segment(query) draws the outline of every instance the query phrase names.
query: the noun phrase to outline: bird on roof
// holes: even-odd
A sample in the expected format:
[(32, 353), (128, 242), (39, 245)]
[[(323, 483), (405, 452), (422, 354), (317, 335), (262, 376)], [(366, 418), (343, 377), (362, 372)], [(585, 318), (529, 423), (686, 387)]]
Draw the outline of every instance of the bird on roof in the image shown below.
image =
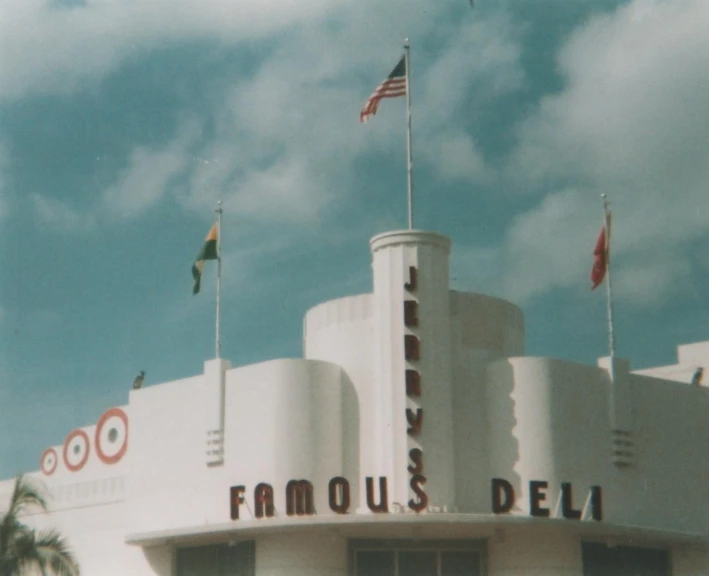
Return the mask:
[(692, 377), (692, 379), (691, 384), (695, 386), (701, 386), (703, 377), (703, 367), (698, 367), (694, 373)]
[(145, 371), (141, 370), (139, 374), (134, 380), (133, 385), (133, 389), (136, 390), (141, 388), (142, 386), (145, 374)]

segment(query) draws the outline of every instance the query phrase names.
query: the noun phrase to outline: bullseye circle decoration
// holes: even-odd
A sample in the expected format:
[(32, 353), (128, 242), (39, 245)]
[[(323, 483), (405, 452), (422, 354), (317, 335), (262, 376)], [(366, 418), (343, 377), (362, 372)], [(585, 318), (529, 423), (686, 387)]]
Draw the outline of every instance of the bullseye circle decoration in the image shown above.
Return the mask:
[(69, 434), (65, 441), (63, 451), (63, 458), (65, 466), (72, 472), (80, 470), (85, 464), (88, 459), (90, 450), (89, 439), (88, 435), (82, 430), (76, 429)]
[(128, 446), (128, 418), (124, 411), (118, 408), (111, 408), (102, 415), (97, 424), (95, 434), (95, 442), (96, 452), (100, 460), (106, 464), (113, 464), (117, 462), (122, 458), (126, 451)]
[(56, 452), (53, 448), (49, 448), (44, 451), (41, 457), (41, 470), (44, 474), (48, 476), (53, 474), (56, 469), (58, 461), (58, 457)]

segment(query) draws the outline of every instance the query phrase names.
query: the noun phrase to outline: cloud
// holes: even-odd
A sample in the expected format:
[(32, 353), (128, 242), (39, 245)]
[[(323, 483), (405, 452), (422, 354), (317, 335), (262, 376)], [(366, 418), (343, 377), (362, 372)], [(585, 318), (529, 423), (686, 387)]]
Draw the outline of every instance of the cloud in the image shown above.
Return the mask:
[(142, 55), (143, 50), (165, 45), (177, 41), (208, 40), (231, 44), (258, 40), (287, 28), (323, 18), (342, 2), (335, 0), (268, 0), (235, 2), (228, 0), (213, 0), (209, 2), (196, 2), (192, 0), (152, 0), (148, 2), (133, 2), (122, 0), (87, 0), (81, 4), (70, 6), (55, 6), (43, 0), (6, 0), (0, 4), (0, 68), (4, 77), (0, 87), (0, 99), (16, 99), (30, 93), (69, 93), (80, 87), (92, 85), (125, 61)]
[(203, 152), (203, 157), (220, 159), (219, 164), (199, 165), (192, 175), (191, 192), (184, 200), (187, 205), (204, 209), (213, 204), (217, 194), (229, 199), (225, 205), (245, 210), (249, 214), (300, 222), (308, 215), (316, 221), (325, 208), (347, 205), (346, 197), (353, 197), (363, 178), (354, 170), (355, 162), (379, 153), (387, 156), (396, 145), (403, 153), (405, 144), (403, 102), (383, 102), (377, 117), (365, 126), (359, 125), (357, 114), (366, 99), (395, 63), (399, 53), (387, 38), (395, 37), (390, 22), (396, 22), (397, 27), (440, 44), (434, 52), (416, 54), (416, 46), (412, 49), (415, 72), (413, 87), (415, 140), (424, 143), (417, 151), (439, 178), (478, 181), (485, 177), (486, 166), (475, 140), (457, 127), (468, 112), (466, 98), (473, 84), (490, 84), (493, 88), (481, 91), (477, 103), (521, 88), (524, 80), (512, 23), (497, 12), (490, 12), (486, 20), (449, 28), (443, 24), (450, 15), (450, 7), (416, 0), (402, 13), (395, 10), (397, 2), (391, 6), (367, 0), (333, 11), (330, 23), (302, 27), (282, 40), (275, 40), (272, 54), (251, 77), (237, 80), (217, 115), (218, 134)]
[(676, 250), (669, 250), (664, 253), (657, 254), (657, 263), (648, 266), (646, 261), (634, 261), (626, 258), (623, 265), (613, 277), (613, 295), (636, 307), (645, 307), (654, 306), (662, 302), (664, 298), (681, 294), (696, 297), (696, 290), (692, 283), (691, 275), (692, 269), (686, 255)]
[[(87, 233), (99, 223), (113, 223), (144, 214), (164, 199), (176, 178), (187, 171), (191, 165), (206, 161), (191, 154), (188, 149), (200, 132), (193, 121), (183, 125), (177, 136), (162, 147), (135, 146), (130, 153), (124, 167), (115, 175), (115, 181), (91, 202), (84, 202), (80, 208), (65, 200), (47, 195), (33, 194), (31, 200), (35, 218), (39, 226), (56, 231), (72, 233)], [(2, 215), (2, 196), (0, 196), (0, 218)]]
[(423, 155), (429, 166), (438, 172), (439, 177), (449, 180), (469, 180), (474, 182), (489, 179), (491, 175), (478, 145), (468, 132), (452, 126), (461, 126), (493, 100), (522, 89), (527, 81), (520, 60), (521, 51), (518, 29), (504, 12), (494, 12), (483, 20), (476, 18), (460, 24), (437, 58), (423, 72), (424, 97), (420, 105), (416, 106), (416, 111), (426, 111), (417, 120), (417, 126), (422, 128), (426, 136)]
[(584, 239), (598, 227), (599, 218), (588, 218), (588, 224), (580, 230), (579, 225), (587, 215), (598, 213), (590, 211), (589, 201), (577, 190), (565, 190), (547, 196), (537, 208), (516, 217), (508, 230), (505, 242), (505, 252), (507, 275), (505, 279), (505, 293), (512, 295), (514, 300), (523, 300), (552, 286), (568, 287), (579, 283), (579, 278), (585, 278), (594, 242), (584, 243)]
[(468, 134), (458, 130), (438, 131), (428, 142), (424, 152), (429, 162), (434, 163), (439, 175), (448, 180), (482, 180), (485, 176), (486, 166), (483, 158), (474, 141)]
[(132, 151), (127, 166), (119, 175), (116, 182), (105, 191), (103, 197), (103, 208), (114, 216), (127, 217), (143, 213), (158, 203), (164, 196), (172, 179), (187, 169), (187, 164), (195, 158), (190, 155), (187, 149), (200, 132), (194, 122), (184, 126), (176, 138), (163, 148), (155, 149), (139, 146)]
[[(567, 83), (561, 92), (544, 97), (532, 115), (520, 126), (518, 145), (511, 157), (508, 175), (518, 188), (546, 195), (535, 210), (513, 221), (503, 248), (508, 259), (518, 266), (523, 285), (508, 277), (508, 288), (516, 295), (527, 298), (558, 286), (571, 286), (573, 274), (582, 272), (579, 261), (590, 266), (590, 251), (601, 221), (600, 193), (607, 193), (614, 204), (614, 266), (619, 293), (638, 303), (651, 304), (681, 288), (689, 263), (686, 245), (709, 234), (709, 205), (706, 201), (709, 171), (706, 155), (709, 148), (709, 39), (709, 3), (702, 0), (651, 1), (636, 0), (612, 13), (596, 17), (577, 30), (558, 54), (559, 69)], [(575, 191), (546, 193), (571, 186)]]
[[(463, 111), (459, 107), (475, 108), (496, 98), (519, 90), (525, 86), (526, 80), (524, 71), (520, 63), (521, 49), (519, 42), (519, 28), (505, 12), (490, 12), (481, 19), (477, 17), (459, 23), (445, 43), (439, 55), (424, 72), (425, 94), (423, 109), (427, 111), (424, 119), (448, 118), (453, 114)], [(428, 103), (446, 104), (430, 108), (426, 107)]]
[(94, 226), (95, 221), (92, 215), (87, 213), (83, 213), (66, 203), (54, 198), (39, 195), (36, 194), (32, 196), (32, 201), (37, 221), (40, 225), (44, 227), (62, 231), (75, 232), (84, 232), (89, 230)]
[[(263, 40), (269, 48), (255, 55), (249, 72), (224, 81), (230, 88), (213, 96), (210, 109), (178, 130), (175, 140), (157, 149), (136, 143), (115, 181), (89, 209), (103, 220), (138, 216), (172, 195), (189, 211), (211, 210), (219, 196), (227, 209), (254, 219), (289, 223), (320, 222), (325, 210), (346, 210), (349, 202), (358, 200), (362, 179), (358, 163), (386, 158), (395, 146), (405, 149), (403, 102), (385, 102), (375, 120), (360, 127), (357, 113), (367, 97), (395, 63), (402, 45), (390, 39), (408, 36), (417, 39), (412, 48), (415, 140), (424, 143), (416, 153), (441, 179), (479, 182), (487, 177), (487, 168), (478, 143), (459, 125), (470, 108), (520, 88), (525, 83), (513, 24), (500, 10), (471, 14), (468, 6), (419, 0), (395, 0), (390, 3), (366, 0), (355, 3), (333, 0), (195, 3), (191, 1), (132, 3), (116, 0), (89, 0), (81, 5), (51, 7), (36, 0), (29, 0), (8, 11), (0, 52), (23, 57), (0, 62), (5, 73), (0, 98), (11, 99), (34, 93), (67, 93), (88, 88), (131, 58), (146, 57), (146, 50), (202, 39), (219, 41), (218, 58), (226, 58)], [(472, 86), (483, 86), (472, 104), (466, 100)], [(215, 126), (205, 137), (201, 126)], [(73, 216), (64, 209), (62, 213), (68, 222)], [(461, 25), (459, 13), (469, 19)]]

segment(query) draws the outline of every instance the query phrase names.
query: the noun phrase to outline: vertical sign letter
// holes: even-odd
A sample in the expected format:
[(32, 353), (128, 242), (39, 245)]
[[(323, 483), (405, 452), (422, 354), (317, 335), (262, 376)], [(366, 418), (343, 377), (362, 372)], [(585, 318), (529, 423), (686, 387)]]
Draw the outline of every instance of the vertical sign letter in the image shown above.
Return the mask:
[(420, 360), (420, 341), (415, 335), (409, 334), (404, 335), (405, 360)]
[(417, 408), (415, 412), (410, 409), (406, 409), (406, 417), (408, 425), (407, 432), (410, 435), (418, 435), (421, 431), (423, 416), (423, 409)]
[(404, 300), (404, 325), (408, 327), (414, 327), (418, 326), (418, 319), (417, 314), (418, 306), (418, 302), (414, 300)]
[(423, 474), (423, 460), (422, 458), (423, 454), (421, 450), (417, 448), (414, 448), (409, 451), (409, 456), (413, 463), (413, 465), (409, 465), (407, 469), (413, 475)]
[(410, 397), (421, 397), (421, 379), (420, 374), (418, 371), (411, 369), (407, 369), (405, 372), (406, 392), (406, 395)]
[(415, 292), (417, 288), (417, 268), (413, 266), (409, 266), (409, 281), (403, 285), (405, 289), (410, 292)]

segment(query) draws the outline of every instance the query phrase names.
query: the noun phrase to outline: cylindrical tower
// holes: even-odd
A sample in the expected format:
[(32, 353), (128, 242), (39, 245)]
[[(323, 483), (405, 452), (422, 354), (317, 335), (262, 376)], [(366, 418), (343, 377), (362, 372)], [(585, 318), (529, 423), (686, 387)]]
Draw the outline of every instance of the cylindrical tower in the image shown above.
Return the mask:
[(373, 420), (377, 441), (372, 454), (373, 474), (390, 478), (389, 501), (417, 511), (430, 507), (434, 509), (452, 506), (454, 502), (453, 437), (450, 335), (450, 309), (448, 259), (451, 244), (450, 239), (437, 233), (407, 230), (383, 233), (371, 239), (370, 244), (373, 256), (374, 358), (374, 395), (376, 409)]

